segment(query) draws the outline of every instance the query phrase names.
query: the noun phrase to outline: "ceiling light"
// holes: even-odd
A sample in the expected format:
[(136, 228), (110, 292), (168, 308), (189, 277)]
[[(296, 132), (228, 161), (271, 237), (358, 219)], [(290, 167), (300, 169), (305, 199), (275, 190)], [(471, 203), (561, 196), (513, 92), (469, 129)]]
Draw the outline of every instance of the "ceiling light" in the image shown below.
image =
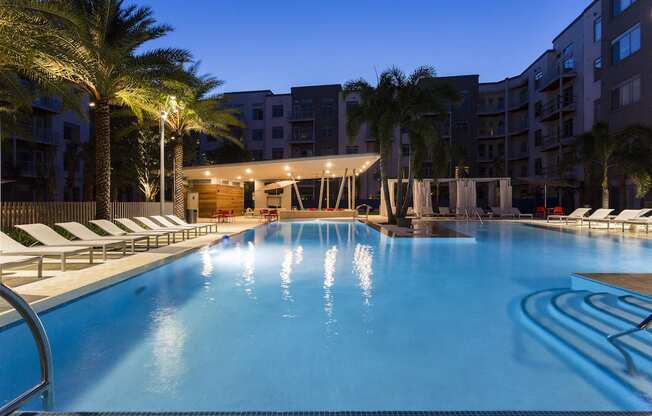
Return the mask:
[(297, 176), (296, 180), (297, 179), (300, 180), (301, 178), (301, 176)]
[(249, 168), (248, 168), (244, 171), (248, 174), (251, 174), (252, 172), (253, 171)]
[(284, 168), (285, 171), (289, 171), (290, 169), (290, 168), (287, 164)]
[(330, 171), (328, 170), (325, 171), (326, 174), (330, 174)]
[(332, 167), (332, 163), (331, 162), (327, 162), (326, 165), (327, 169), (328, 168)]
[(241, 176), (237, 176), (237, 179), (240, 180), (243, 178)]
[(205, 173), (204, 173), (207, 177), (208, 175), (209, 177), (210, 173), (209, 171), (205, 171)]
[(333, 174), (330, 176), (334, 178), (335, 176), (335, 174)]
[(287, 176), (290, 177), (291, 175), (291, 173), (289, 172), (287, 172)]
[(249, 178), (249, 181), (254, 182), (254, 178)]

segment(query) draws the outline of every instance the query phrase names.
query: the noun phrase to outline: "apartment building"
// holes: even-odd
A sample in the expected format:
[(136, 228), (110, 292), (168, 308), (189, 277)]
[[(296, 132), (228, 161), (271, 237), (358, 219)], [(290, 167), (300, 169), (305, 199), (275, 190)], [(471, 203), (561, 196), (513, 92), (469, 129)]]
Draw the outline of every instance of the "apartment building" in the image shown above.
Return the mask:
[[(488, 177), (508, 176), (514, 180), (514, 200), (532, 204), (543, 197), (542, 184), (564, 185), (548, 197), (569, 207), (579, 205), (584, 170), (577, 162), (578, 146), (577, 137), (590, 130), (597, 121), (607, 121), (614, 130), (635, 123), (652, 124), (652, 52), (652, 0), (594, 0), (552, 42), (552, 47), (544, 52), (521, 73), (498, 82), (479, 82), (479, 75), (440, 77), (434, 81), (449, 83), (459, 92), (460, 102), (450, 105), (442, 123), (441, 135), (444, 140), (462, 147), (466, 154), (465, 160), (459, 161), (471, 176)], [(348, 138), (346, 131), (346, 110), (360, 100), (354, 95), (344, 98), (339, 85), (292, 87), (289, 94), (275, 94), (268, 90), (227, 94), (228, 101), (241, 110), (246, 127), (243, 133), (245, 145), (255, 159), (266, 159), (377, 151), (377, 144), (364, 127), (356, 137)], [(397, 132), (388, 164), (388, 174), (394, 178), (401, 168), (407, 176), (409, 157), (409, 137)], [(378, 197), (378, 172), (369, 171), (360, 177), (359, 198), (364, 199)], [(635, 204), (632, 189), (626, 189), (628, 205)], [(614, 201), (618, 198), (619, 189), (613, 189)], [(454, 175), (455, 167), (450, 165), (449, 174)]]
[(7, 201), (78, 201), (83, 199), (83, 145), (89, 141), (90, 131), (89, 119), (83, 119), (72, 112), (63, 110), (61, 101), (56, 97), (42, 96), (33, 102), (32, 112), (18, 114), (11, 126), (6, 125), (2, 139), (1, 161), (2, 177), (2, 200)]

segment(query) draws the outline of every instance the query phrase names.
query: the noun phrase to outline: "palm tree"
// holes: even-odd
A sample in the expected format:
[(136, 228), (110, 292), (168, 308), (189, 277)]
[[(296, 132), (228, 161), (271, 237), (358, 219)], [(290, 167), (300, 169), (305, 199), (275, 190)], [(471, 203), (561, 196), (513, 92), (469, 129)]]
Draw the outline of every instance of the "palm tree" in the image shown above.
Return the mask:
[(352, 80), (347, 82), (343, 88), (344, 99), (354, 94), (359, 95), (360, 101), (358, 105), (347, 108), (347, 132), (349, 140), (353, 142), (363, 126), (367, 126), (371, 137), (376, 139), (380, 156), (379, 165), (380, 176), (387, 214), (389, 223), (395, 223), (396, 219), (391, 205), (387, 172), (387, 160), (391, 154), (393, 121), (388, 117), (388, 110), (392, 103), (394, 92), (389, 74), (385, 72), (378, 77), (376, 86), (373, 86), (363, 79)]
[[(447, 83), (437, 82), (435, 69), (430, 66), (422, 66), (415, 69), (409, 76), (397, 68), (390, 68), (388, 71), (394, 91), (394, 98), (390, 110), (390, 116), (393, 120), (400, 135), (407, 131), (410, 147), (410, 166), (408, 172), (408, 182), (405, 195), (402, 195), (402, 186), (397, 187), (397, 218), (402, 219), (406, 215), (414, 177), (414, 162), (420, 158), (416, 153), (426, 151), (439, 139), (439, 132), (438, 125), (446, 111), (446, 105), (452, 103), (457, 100), (457, 94)], [(398, 183), (402, 184), (403, 174), (401, 167), (402, 149), (399, 145), (398, 170)]]
[[(224, 96), (212, 93), (215, 89), (222, 85), (223, 81), (209, 75), (198, 75), (199, 62), (187, 68), (189, 82), (185, 83), (175, 82), (164, 82), (164, 90), (174, 93), (175, 105), (168, 112), (165, 121), (166, 128), (172, 140), (174, 164), (174, 214), (180, 217), (185, 217), (185, 197), (183, 175), (182, 171), (184, 160), (184, 141), (194, 134), (204, 134), (225, 139), (243, 148), (243, 143), (232, 134), (232, 128), (237, 127), (244, 127), (236, 115), (236, 109), (224, 108)], [(149, 109), (153, 116), (158, 116), (168, 96), (159, 96), (158, 105)]]
[(620, 169), (623, 175), (632, 178), (637, 186), (637, 192), (639, 196), (646, 194), (649, 189), (650, 165), (650, 144), (652, 140), (652, 130), (646, 127), (636, 125), (628, 127), (617, 132), (611, 132), (607, 123), (597, 123), (590, 132), (580, 136), (579, 141), (583, 158), (586, 164), (593, 163), (597, 165), (602, 191), (602, 208), (609, 208), (609, 184), (610, 172), (615, 168)]
[(163, 78), (183, 78), (182, 64), (191, 58), (189, 51), (174, 48), (143, 51), (143, 44), (159, 38), (171, 31), (171, 27), (156, 23), (150, 8), (124, 4), (123, 0), (51, 0), (46, 2), (26, 0), (7, 2), (2, 6), (32, 16), (36, 24), (41, 25), (41, 31), (48, 31), (47, 50), (37, 49), (29, 56), (31, 69), (26, 72), (29, 78), (40, 79), (44, 78), (68, 83), (89, 96), (94, 107), (96, 184), (96, 218), (111, 219), (111, 164), (110, 127), (111, 107), (129, 107), (137, 116), (142, 115), (142, 110), (148, 106), (147, 97), (151, 97)]

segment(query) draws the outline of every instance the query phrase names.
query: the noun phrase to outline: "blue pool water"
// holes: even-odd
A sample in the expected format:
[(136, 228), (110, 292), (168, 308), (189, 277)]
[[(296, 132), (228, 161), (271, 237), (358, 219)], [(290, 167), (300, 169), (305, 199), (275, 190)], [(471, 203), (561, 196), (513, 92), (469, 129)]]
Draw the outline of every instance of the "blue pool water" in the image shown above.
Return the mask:
[[(586, 237), (513, 224), (453, 224), (447, 225), (474, 237), (473, 241), (389, 238), (360, 223), (315, 221), (272, 224), (252, 230), (223, 244), (208, 248), (44, 314), (43, 321), (50, 336), (54, 354), (56, 410), (614, 410), (652, 410), (652, 403), (638, 392), (579, 359), (575, 352), (558, 344), (524, 317), (520, 302), (531, 293), (552, 288), (569, 288), (571, 272), (612, 271), (652, 272), (652, 247), (648, 242)], [(0, 331), (0, 403), (9, 399), (38, 379), (35, 347), (24, 324)]]

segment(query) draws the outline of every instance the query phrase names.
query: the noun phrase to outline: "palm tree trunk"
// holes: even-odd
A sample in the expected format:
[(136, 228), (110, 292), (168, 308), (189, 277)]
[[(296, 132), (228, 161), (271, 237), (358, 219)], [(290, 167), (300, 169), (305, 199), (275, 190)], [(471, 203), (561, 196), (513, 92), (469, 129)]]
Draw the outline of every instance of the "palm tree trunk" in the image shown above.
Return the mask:
[(396, 224), (396, 218), (393, 212), (391, 204), (390, 197), (388, 179), (386, 173), (386, 154), (385, 150), (381, 144), (380, 153), (379, 168), (384, 197), (387, 214), (388, 223), (392, 224)]
[(406, 192), (401, 205), (401, 217), (405, 217), (407, 213), (407, 209), (409, 205), (410, 201), (410, 196), (413, 190), (414, 172), (414, 161), (412, 155), (410, 155), (410, 167), (408, 177), (408, 182)]
[(174, 178), (174, 206), (173, 210), (175, 215), (185, 219), (185, 192), (183, 180), (183, 174), (182, 170), (184, 157), (183, 152), (183, 138), (179, 137), (174, 141), (174, 170), (173, 174)]
[(402, 136), (401, 131), (399, 125), (399, 135), (397, 157), (397, 190), (395, 203), (396, 207), (396, 213), (397, 221), (400, 221), (404, 216), (402, 211), (403, 191), (402, 192), (403, 177), (401, 165), (402, 157)]
[(605, 167), (603, 171), (602, 190), (602, 208), (609, 208), (609, 187), (608, 172), (608, 168)]
[(626, 190), (627, 176), (623, 173), (620, 178), (620, 182), (619, 203), (619, 209), (622, 210), (627, 208), (627, 188)]
[(96, 103), (95, 112), (95, 167), (96, 173), (95, 177), (96, 219), (112, 220), (111, 205), (111, 162), (110, 139), (110, 108), (107, 100), (101, 100)]

